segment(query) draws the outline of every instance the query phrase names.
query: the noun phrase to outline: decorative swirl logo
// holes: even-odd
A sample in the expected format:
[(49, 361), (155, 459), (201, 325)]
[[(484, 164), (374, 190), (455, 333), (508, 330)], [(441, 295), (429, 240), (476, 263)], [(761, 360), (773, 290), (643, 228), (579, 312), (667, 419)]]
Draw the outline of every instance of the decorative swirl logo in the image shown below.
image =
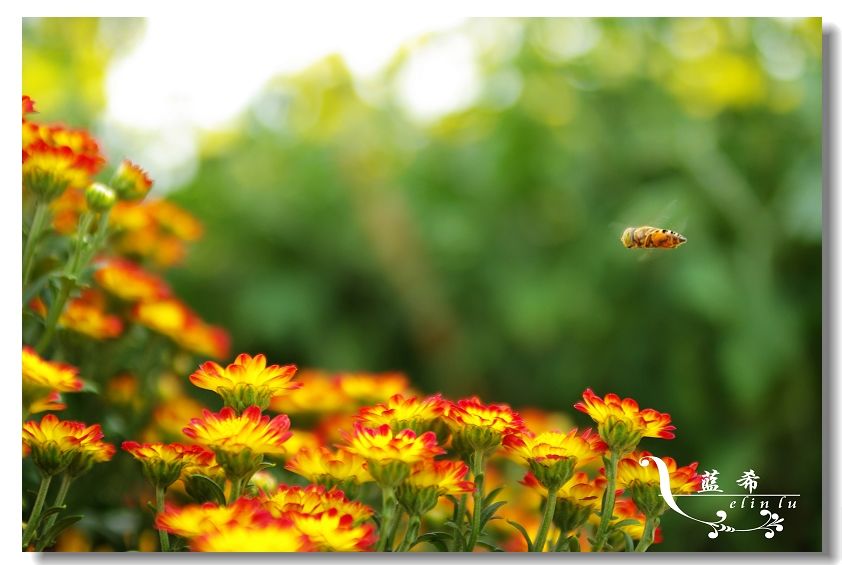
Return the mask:
[(665, 503), (675, 512), (687, 518), (707, 525), (713, 530), (707, 534), (709, 538), (714, 539), (718, 537), (720, 532), (730, 533), (735, 532), (745, 532), (763, 530), (767, 539), (773, 538), (776, 532), (783, 531), (783, 518), (767, 509), (763, 509), (759, 511), (760, 516), (764, 519), (764, 523), (753, 528), (745, 529), (739, 529), (725, 523), (728, 514), (723, 510), (716, 511), (716, 515), (719, 519), (715, 521), (704, 520), (689, 515), (678, 506), (671, 491), (669, 471), (664, 461), (655, 456), (646, 455), (640, 459), (639, 464), (645, 467), (650, 464), (650, 460), (655, 463), (659, 473), (660, 491)]

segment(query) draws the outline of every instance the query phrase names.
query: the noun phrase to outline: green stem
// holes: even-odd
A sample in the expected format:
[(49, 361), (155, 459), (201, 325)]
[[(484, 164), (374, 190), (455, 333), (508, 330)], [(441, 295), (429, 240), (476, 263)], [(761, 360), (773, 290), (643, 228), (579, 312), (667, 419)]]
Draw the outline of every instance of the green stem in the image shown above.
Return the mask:
[[(54, 508), (63, 505), (73, 479), (68, 473), (62, 475), (61, 482), (53, 504)], [(54, 513), (49, 516), (46, 521), (42, 530), (44, 533), (48, 532), (57, 519), (58, 513)], [(52, 544), (52, 540), (44, 539), (39, 544), (39, 550), (47, 547)]]
[(556, 543), (554, 547), (553, 552), (559, 552), (569, 550), (569, 546), (570, 536), (568, 536), (566, 532), (560, 532)]
[(24, 532), (22, 545), (25, 551), (34, 536), (37, 529), (38, 522), (40, 518), (52, 478), (52, 475), (42, 477), (41, 481), (35, 502)]
[(83, 260), (92, 244), (88, 239), (89, 231), (95, 215), (90, 212), (85, 212), (80, 219), (77, 231), (76, 244), (63, 273), (60, 292), (56, 299), (51, 306), (45, 322), (45, 331), (35, 349), (43, 355), (55, 332), (59, 318), (70, 295), (74, 289), (81, 270), (87, 262)]
[(407, 531), (401, 544), (397, 551), (400, 552), (404, 552), (409, 551), (416, 539), (420, 530), (421, 516), (413, 513), (410, 517)]
[(595, 537), (595, 541), (592, 551), (596, 552), (601, 550), (605, 543), (609, 524), (612, 517), (615, 502), (616, 482), (616, 473), (620, 454), (612, 450), (606, 470), (606, 475), (607, 483), (603, 498), (600, 522)]
[(654, 534), (659, 522), (659, 518), (655, 517), (647, 517), (645, 523), (644, 530), (640, 540), (635, 550), (637, 552), (645, 552), (654, 541)]
[(38, 245), (41, 235), (48, 222), (50, 214), (49, 204), (39, 198), (36, 203), (32, 222), (28, 233), (24, 242), (22, 264), (22, 287), (25, 288), (31, 274)]
[(389, 551), (388, 544), (389, 534), (392, 530), (397, 500), (396, 500), (393, 487), (382, 487), (382, 506), (379, 537), (375, 550), (378, 552)]
[(552, 522), (554, 512), (556, 504), (558, 488), (548, 489), (547, 501), (541, 523), (533, 545), (533, 552), (543, 552), (549, 530), (550, 525)]
[(471, 529), (467, 545), (464, 551), (472, 552), (479, 537), (481, 525), (482, 504), (484, 497), (484, 455), (482, 451), (476, 451), (473, 455), (472, 460), (472, 464), (475, 483), (474, 500)]
[(231, 504), (239, 498), (240, 496), (244, 480), (243, 477), (231, 480), (231, 490), (229, 494), (229, 498), (228, 503)]
[(462, 536), (462, 523), (465, 516), (467, 504), (467, 495), (463, 494), (460, 498), (455, 510), (454, 523), (453, 541), (451, 551), (461, 551), (463, 539)]
[[(157, 511), (159, 515), (164, 511), (165, 503), (165, 497), (166, 489), (162, 486), (156, 484), (156, 503)], [(159, 534), (161, 550), (163, 552), (169, 552), (170, 548), (168, 533), (163, 529), (159, 529)]]

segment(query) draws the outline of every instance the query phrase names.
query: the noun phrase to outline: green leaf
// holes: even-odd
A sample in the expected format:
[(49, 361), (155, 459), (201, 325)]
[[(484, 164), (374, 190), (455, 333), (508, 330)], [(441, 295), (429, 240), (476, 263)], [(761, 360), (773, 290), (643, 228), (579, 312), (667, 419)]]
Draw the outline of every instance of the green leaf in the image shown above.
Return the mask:
[(634, 552), (634, 543), (631, 537), (627, 532), (623, 531), (623, 535), (625, 540), (625, 550), (628, 552)]
[(568, 547), (570, 552), (580, 552), (581, 548), (578, 539), (574, 534), (568, 538)]
[(487, 494), (483, 502), (483, 507), (490, 505), (497, 496), (503, 491), (503, 487), (498, 487)]
[(225, 505), (226, 503), (224, 492), (217, 482), (206, 476), (201, 474), (194, 474), (189, 477), (192, 479), (197, 479), (208, 489), (207, 493), (209, 493), (214, 502), (220, 505)]
[(265, 462), (261, 462), (258, 467), (258, 471), (270, 468), (276, 467), (276, 463)]
[(48, 531), (40, 535), (38, 544), (36, 546), (36, 551), (41, 551), (53, 544), (53, 540), (58, 537), (62, 531), (71, 526), (83, 518), (83, 515), (72, 515), (63, 517), (57, 520)]
[(414, 547), (420, 543), (425, 542), (432, 544), (440, 551), (445, 552), (448, 550), (445, 540), (453, 537), (445, 532), (428, 532), (416, 538), (411, 547)]
[(480, 530), (482, 530), (487, 522), (491, 519), (499, 508), (507, 503), (507, 501), (499, 501), (495, 503), (490, 505), (482, 510), (480, 520)]
[(82, 380), (83, 386), (80, 392), (87, 392), (95, 394), (100, 394), (100, 390), (97, 384), (87, 380)]
[(626, 526), (637, 525), (641, 524), (639, 520), (633, 519), (625, 519), (611, 525), (613, 529), (619, 529)]
[(478, 540), (476, 544), (484, 547), (494, 552), (504, 552), (504, 550), (493, 544), (484, 541)]
[(511, 520), (507, 520), (507, 522), (514, 527), (521, 533), (525, 540), (527, 544), (528, 551), (531, 552), (533, 551), (533, 543), (527, 532), (523, 526), (518, 523)]

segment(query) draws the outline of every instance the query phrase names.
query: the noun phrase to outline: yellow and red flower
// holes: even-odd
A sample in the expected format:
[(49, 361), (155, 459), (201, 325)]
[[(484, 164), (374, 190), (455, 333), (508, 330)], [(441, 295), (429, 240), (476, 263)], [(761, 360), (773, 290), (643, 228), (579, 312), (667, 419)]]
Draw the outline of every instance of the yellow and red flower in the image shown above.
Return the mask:
[(105, 297), (95, 289), (86, 289), (80, 296), (69, 301), (59, 318), (59, 325), (66, 328), (97, 340), (113, 339), (120, 336), (123, 331), (123, 323), (119, 317), (108, 313), (105, 309)]
[(125, 259), (113, 257), (98, 260), (94, 278), (98, 285), (114, 296), (129, 302), (149, 302), (169, 297), (171, 293), (167, 284), (159, 277), (142, 269), (138, 264)]
[(227, 332), (219, 328), (206, 324), (191, 310), (182, 302), (175, 298), (165, 298), (157, 301), (141, 302), (133, 307), (132, 318), (141, 324), (169, 338), (182, 347), (192, 352), (217, 358), (226, 357), (230, 341)]
[(151, 483), (157, 487), (167, 488), (178, 479), (185, 467), (192, 465), (207, 465), (214, 454), (200, 446), (188, 446), (178, 443), (167, 444), (155, 442), (142, 444), (132, 441), (123, 441), (122, 448), (143, 464), (143, 473)]
[(238, 356), (234, 362), (225, 367), (211, 361), (205, 363), (188, 378), (197, 387), (217, 392), (223, 399), (226, 406), (230, 406), (239, 411), (248, 406), (256, 405), (263, 409), (268, 407), (271, 399), (285, 394), (300, 387), (300, 383), (291, 382), (297, 370), (295, 365), (267, 365), (266, 357), (262, 354), (254, 356), (244, 353)]
[(470, 469), (463, 461), (437, 460), (429, 459), (415, 464), (406, 480), (399, 486), (396, 493), (398, 501), (411, 515), (422, 516), (435, 507), (440, 496), (447, 495), (459, 495), (473, 493), (475, 486), (473, 482), (464, 479)]
[[(639, 509), (647, 516), (656, 517), (666, 511), (667, 507), (660, 493), (660, 477), (658, 469), (651, 460), (646, 468), (640, 464), (641, 458), (652, 455), (648, 451), (643, 451), (630, 454), (619, 461), (617, 469), (617, 488), (625, 490), (632, 498)], [(702, 477), (695, 472), (699, 463), (695, 462), (683, 467), (678, 467), (676, 461), (670, 457), (662, 458), (669, 472), (670, 484), (670, 489), (673, 494), (691, 494), (697, 492), (701, 486)]]
[[(34, 349), (24, 345), (22, 349), (22, 364), (23, 396), (24, 406), (30, 413), (34, 413), (33, 406), (43, 409), (45, 406), (44, 402), (52, 393), (67, 392), (77, 392), (83, 387), (83, 383), (78, 377), (78, 369), (68, 364), (48, 361), (41, 358)], [(61, 406), (54, 404), (47, 404), (53, 406)]]
[(401, 394), (395, 394), (386, 402), (361, 408), (355, 419), (364, 425), (374, 427), (385, 424), (390, 426), (396, 432), (405, 429), (411, 429), (417, 433), (423, 433), (427, 431), (434, 431), (441, 436), (444, 427), (441, 423), (441, 418), (447, 407), (447, 402), (438, 394), (423, 399), (413, 396), (406, 398)]
[(289, 418), (285, 415), (279, 415), (272, 419), (262, 414), (258, 406), (251, 406), (239, 415), (230, 407), (225, 407), (216, 414), (204, 409), (201, 418), (194, 418), (183, 431), (185, 435), (214, 451), (218, 462), (225, 470), (229, 478), (238, 479), (254, 473), (258, 469), (264, 454), (285, 454), (284, 442), (291, 436)]
[(286, 465), (286, 469), (306, 478), (310, 482), (329, 487), (338, 486), (344, 490), (348, 488), (350, 482), (359, 484), (373, 480), (365, 467), (365, 459), (343, 450), (333, 451), (324, 447), (313, 450), (305, 448), (300, 450)]
[(115, 452), (114, 446), (102, 441), (103, 435), (99, 424), (88, 426), (80, 422), (72, 421), (62, 421), (52, 414), (48, 414), (40, 422), (30, 421), (23, 424), (23, 444), (32, 456), (33, 461), (44, 475), (54, 475), (65, 470), (73, 476), (84, 473), (96, 462), (109, 461)]
[(435, 432), (426, 432), (420, 435), (408, 429), (395, 433), (387, 423), (375, 428), (366, 427), (356, 421), (352, 435), (344, 430), (340, 432), (347, 445), (341, 445), (340, 448), (366, 459), (368, 471), (374, 480), (383, 487), (395, 487), (409, 475), (410, 469), (409, 465), (426, 459), (430, 459), (445, 452), (436, 443)]
[(614, 393), (608, 393), (603, 400), (589, 388), (583, 394), (583, 401), (575, 404), (574, 408), (589, 415), (598, 425), (598, 433), (608, 445), (611, 450), (623, 454), (633, 451), (642, 437), (653, 437), (673, 440), (675, 427), (670, 424), (671, 419), (669, 414), (657, 412), (653, 409), (640, 410), (638, 403), (630, 398), (622, 399)]
[(352, 435), (346, 432), (341, 433), (348, 445), (339, 446), (341, 449), (369, 460), (384, 463), (395, 461), (412, 464), (425, 459), (430, 459), (445, 452), (436, 443), (435, 433), (429, 432), (419, 435), (410, 430), (403, 430), (396, 433), (386, 424), (374, 428), (366, 427), (357, 422)]
[(223, 531), (233, 526), (253, 527), (272, 520), (271, 516), (256, 499), (240, 498), (229, 505), (221, 506), (211, 503), (189, 505), (182, 507), (177, 507), (167, 504), (162, 512), (157, 515), (154, 527), (188, 539), (215, 532)]
[(575, 428), (566, 434), (555, 431), (546, 432), (536, 435), (530, 433), (507, 435), (503, 441), (504, 445), (510, 452), (523, 459), (539, 482), (548, 488), (556, 490), (562, 487), (573, 475), (574, 470), (595, 460), (604, 452), (606, 445), (595, 435), (588, 430), (580, 435)]
[(104, 159), (100, 153), (97, 142), (84, 130), (73, 130), (60, 125), (45, 126), (24, 120), (22, 125), (23, 169), (24, 186), (43, 199), (49, 201), (58, 196), (69, 187), (84, 189), (90, 182), (90, 178), (104, 165)]
[(302, 370), (297, 376), (297, 380), (302, 386), (286, 396), (273, 398), (270, 405), (272, 411), (290, 414), (311, 413), (325, 413), (332, 414), (340, 412), (348, 412), (356, 408), (355, 403), (345, 392), (340, 385), (340, 379), (332, 377), (324, 372), (311, 370)]
[(380, 374), (364, 373), (342, 373), (337, 376), (339, 386), (344, 393), (359, 404), (365, 404), (385, 401), (396, 394), (409, 392), (409, 381), (406, 376), (400, 373), (384, 373)]
[(305, 487), (284, 485), (279, 485), (275, 491), (270, 494), (263, 493), (259, 496), (264, 507), (275, 517), (289, 516), (290, 513), (315, 514), (334, 509), (344, 515), (351, 515), (353, 524), (358, 524), (372, 517), (374, 512), (371, 508), (359, 502), (349, 500), (343, 491), (335, 489), (327, 490), (323, 485), (309, 485)]
[(290, 517), (296, 528), (310, 539), (320, 551), (370, 551), (377, 539), (372, 524), (355, 524), (352, 516), (348, 514), (343, 514), (338, 510), (334, 508), (315, 514), (291, 513)]
[(128, 201), (133, 201), (142, 200), (148, 193), (153, 183), (144, 170), (135, 164), (128, 160), (123, 160), (118, 167), (111, 182), (111, 185), (118, 195), (121, 200)]
[(262, 552), (269, 553), (302, 552), (312, 551), (312, 544), (306, 536), (288, 520), (272, 520), (257, 525), (249, 526), (236, 523), (193, 539), (190, 545), (191, 550), (201, 552)]
[(451, 429), (453, 436), (453, 449), (464, 455), (475, 452), (481, 452), (490, 453), (500, 446), (504, 437), (511, 434), (522, 434), (526, 429), (520, 415), (505, 404), (483, 404), (478, 397), (470, 397), (449, 405), (444, 415), (445, 421)]

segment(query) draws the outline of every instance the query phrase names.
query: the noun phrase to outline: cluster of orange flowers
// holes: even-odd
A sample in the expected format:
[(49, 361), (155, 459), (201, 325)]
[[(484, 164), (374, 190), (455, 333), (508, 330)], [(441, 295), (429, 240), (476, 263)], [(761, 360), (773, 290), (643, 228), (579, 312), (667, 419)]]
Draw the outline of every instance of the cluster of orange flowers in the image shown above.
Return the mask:
[[(264, 355), (241, 354), (227, 365), (208, 360), (196, 366), (194, 356), (222, 360), (230, 357), (227, 332), (204, 321), (175, 295), (158, 270), (182, 259), (186, 244), (201, 237), (201, 224), (167, 200), (145, 199), (153, 183), (145, 172), (129, 161), (121, 162), (107, 185), (93, 181), (106, 163), (96, 141), (85, 131), (30, 122), (35, 104), (23, 97), (23, 160), (25, 207), (31, 217), (24, 241), (25, 341), (22, 351), (24, 420), (34, 413), (68, 409), (63, 396), (101, 388), (103, 402), (123, 425), (123, 456), (136, 459), (151, 490), (128, 493), (141, 509), (151, 495), (161, 551), (416, 551), (431, 548), (453, 551), (496, 550), (560, 551), (645, 549), (660, 539), (659, 518), (665, 511), (654, 466), (640, 467), (642, 438), (673, 439), (671, 417), (611, 393), (601, 398), (588, 389), (574, 407), (592, 418), (597, 430), (576, 428), (563, 416), (532, 411), (516, 412), (506, 404), (487, 404), (475, 396), (458, 400), (417, 393), (403, 374), (329, 373), (269, 363)], [(42, 475), (23, 535), (23, 548), (41, 550), (67, 541), (66, 523), (46, 510), (52, 478), (62, 480), (51, 507), (62, 507), (72, 480), (116, 455), (100, 427), (49, 415), (23, 423), (23, 454)], [(700, 482), (695, 463), (682, 467), (666, 456), (673, 493), (695, 492)], [(49, 238), (63, 239), (71, 251), (60, 270), (39, 254), (39, 246)], [(99, 346), (96, 364), (82, 357), (85, 380), (74, 365), (52, 360), (73, 354), (79, 341)], [(213, 412), (184, 390), (185, 383), (218, 394), (222, 407)], [(130, 362), (108, 366), (110, 354), (127, 354)]]

